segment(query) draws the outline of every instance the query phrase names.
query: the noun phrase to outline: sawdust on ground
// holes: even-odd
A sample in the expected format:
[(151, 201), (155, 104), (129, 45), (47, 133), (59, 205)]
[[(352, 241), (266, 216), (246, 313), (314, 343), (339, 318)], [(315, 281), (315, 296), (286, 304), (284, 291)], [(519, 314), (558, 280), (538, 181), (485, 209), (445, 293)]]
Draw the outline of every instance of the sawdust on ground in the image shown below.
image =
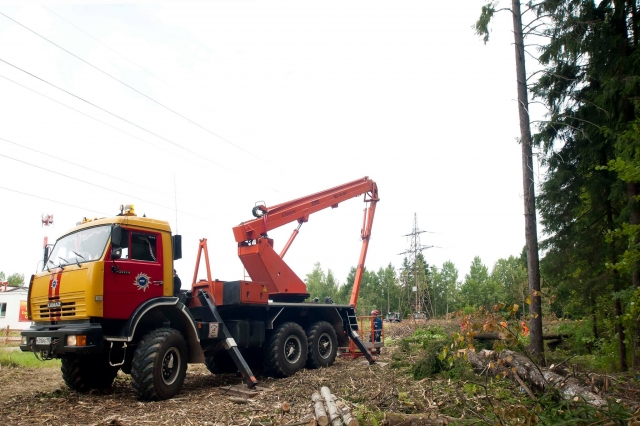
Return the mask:
[[(258, 376), (260, 385), (274, 390), (247, 400), (244, 405), (231, 402), (229, 396), (220, 394), (217, 387), (242, 384), (241, 379), (234, 374), (212, 375), (204, 365), (190, 365), (184, 385), (180, 393), (171, 400), (156, 402), (141, 402), (136, 399), (129, 376), (120, 372), (112, 388), (103, 392), (79, 393), (70, 391), (64, 384), (59, 369), (48, 368), (32, 369), (3, 367), (0, 371), (0, 386), (4, 400), (0, 407), (0, 424), (7, 425), (45, 424), (52, 425), (127, 425), (161, 424), (210, 425), (246, 425), (257, 422), (280, 424), (294, 423), (312, 413), (311, 394), (323, 386), (329, 386), (333, 394), (348, 401), (354, 410), (371, 409), (399, 410), (412, 409), (398, 400), (399, 388), (404, 392), (413, 390), (426, 396), (426, 388), (409, 377), (400, 375), (383, 362), (389, 362), (392, 348), (384, 348), (379, 360), (381, 364), (368, 365), (363, 359), (338, 358), (333, 367), (314, 370), (303, 369), (290, 378), (278, 379)], [(395, 336), (412, 332), (412, 327), (393, 327)], [(291, 407), (289, 413), (283, 413), (280, 405), (286, 401)], [(422, 408), (437, 407), (437, 401), (432, 401)]]

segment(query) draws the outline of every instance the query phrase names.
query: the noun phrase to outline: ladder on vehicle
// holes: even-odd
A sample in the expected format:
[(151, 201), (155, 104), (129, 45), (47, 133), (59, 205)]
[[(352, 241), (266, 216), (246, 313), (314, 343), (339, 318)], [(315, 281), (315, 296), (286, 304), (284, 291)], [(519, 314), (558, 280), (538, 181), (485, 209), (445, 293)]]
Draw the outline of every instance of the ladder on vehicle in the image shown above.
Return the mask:
[(370, 365), (375, 363), (374, 357), (360, 337), (358, 319), (355, 315), (355, 309), (350, 309), (347, 313), (346, 318), (343, 317), (345, 329), (349, 331), (350, 342), (349, 347), (349, 351), (347, 354), (354, 358), (358, 356), (363, 356), (366, 358)]

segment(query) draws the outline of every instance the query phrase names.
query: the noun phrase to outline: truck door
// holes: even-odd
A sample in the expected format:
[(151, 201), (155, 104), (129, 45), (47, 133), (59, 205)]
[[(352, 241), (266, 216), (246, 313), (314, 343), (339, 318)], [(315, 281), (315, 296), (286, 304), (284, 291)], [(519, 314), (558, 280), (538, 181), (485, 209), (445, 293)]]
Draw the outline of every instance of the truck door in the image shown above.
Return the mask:
[(163, 255), (162, 239), (160, 233), (148, 231), (130, 230), (123, 228), (122, 240), (121, 244), (122, 250), (121, 258), (115, 261), (118, 270), (114, 272), (107, 264), (105, 270), (104, 293), (104, 318), (127, 319), (140, 304), (149, 299), (163, 296), (163, 267), (162, 263)]

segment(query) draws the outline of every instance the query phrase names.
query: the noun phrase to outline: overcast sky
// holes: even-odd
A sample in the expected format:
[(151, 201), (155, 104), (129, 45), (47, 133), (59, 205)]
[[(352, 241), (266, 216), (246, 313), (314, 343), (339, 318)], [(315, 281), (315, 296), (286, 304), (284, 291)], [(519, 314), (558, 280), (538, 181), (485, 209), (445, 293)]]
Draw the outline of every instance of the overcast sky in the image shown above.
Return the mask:
[[(497, 259), (519, 254), (524, 244), (522, 184), (511, 15), (497, 15), (490, 42), (485, 46), (471, 28), (486, 0), (455, 1), (335, 2), (223, 2), (95, 5), (27, 4), (0, 5), (0, 16), (0, 74), (0, 271), (24, 273), (27, 280), (41, 257), (43, 235), (52, 240), (65, 233), (84, 217), (102, 217), (118, 213), (119, 204), (134, 203), (138, 214), (166, 220), (183, 236), (183, 259), (175, 263), (186, 287), (191, 280), (199, 238), (208, 239), (214, 277), (229, 280), (244, 278), (231, 228), (251, 217), (251, 209), (258, 200), (273, 205), (366, 176), (378, 182), (380, 195), (366, 267), (400, 266), (415, 214), (421, 229), (435, 232), (422, 234), (421, 244), (439, 246), (424, 252), (430, 265), (453, 261), (464, 278), (475, 255), (491, 268)], [(285, 259), (302, 279), (318, 261), (342, 282), (359, 257), (363, 202), (358, 198), (310, 217)], [(296, 225), (292, 224), (271, 232), (278, 252)], [(41, 228), (41, 214), (54, 214), (54, 227)]]

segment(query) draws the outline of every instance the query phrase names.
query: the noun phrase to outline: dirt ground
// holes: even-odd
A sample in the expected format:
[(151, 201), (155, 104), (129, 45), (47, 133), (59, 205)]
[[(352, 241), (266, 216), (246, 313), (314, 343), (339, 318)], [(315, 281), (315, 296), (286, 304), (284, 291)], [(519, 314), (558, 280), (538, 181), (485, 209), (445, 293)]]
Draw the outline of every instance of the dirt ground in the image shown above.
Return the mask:
[[(213, 375), (202, 365), (190, 365), (184, 385), (180, 393), (174, 399), (158, 402), (139, 402), (136, 398), (128, 376), (120, 372), (110, 391), (84, 394), (70, 391), (64, 384), (59, 369), (49, 368), (32, 369), (3, 367), (0, 371), (0, 388), (4, 397), (0, 409), (0, 425), (46, 424), (51, 425), (133, 425), (156, 424), (214, 425), (246, 425), (273, 422), (277, 424), (295, 423), (312, 413), (311, 394), (328, 385), (336, 397), (345, 398), (356, 412), (369, 409), (375, 405), (391, 410), (404, 410), (397, 397), (399, 392), (403, 395), (413, 388), (420, 393), (425, 393), (421, 386), (383, 363), (390, 360), (391, 348), (385, 348), (378, 360), (382, 363), (369, 366), (364, 359), (338, 358), (333, 367), (316, 370), (301, 370), (292, 377), (281, 379), (257, 376), (261, 386), (274, 389), (249, 400), (247, 404), (236, 404), (216, 389), (222, 386), (242, 384), (241, 379), (234, 374)], [(281, 404), (286, 401), (291, 407), (289, 413), (282, 413)], [(402, 330), (393, 331), (397, 334), (404, 334)], [(437, 400), (430, 405), (437, 407)]]
[[(120, 372), (112, 388), (106, 392), (74, 393), (65, 386), (58, 368), (0, 367), (0, 388), (2, 395), (0, 406), (0, 425), (26, 425), (35, 424), (58, 425), (133, 425), (166, 424), (216, 426), (280, 425), (297, 424), (312, 412), (311, 394), (328, 385), (334, 395), (345, 400), (355, 413), (366, 420), (360, 424), (372, 424), (371, 417), (381, 419), (384, 413), (420, 413), (432, 418), (448, 416), (473, 422), (481, 420), (489, 403), (509, 407), (521, 404), (528, 406), (526, 394), (518, 385), (507, 380), (496, 382), (490, 397), (482, 390), (483, 379), (451, 380), (438, 376), (417, 380), (399, 368), (391, 368), (393, 352), (401, 348), (393, 345), (384, 348), (377, 364), (370, 366), (362, 359), (338, 358), (333, 367), (315, 370), (301, 370), (292, 377), (281, 379), (259, 376), (260, 386), (272, 389), (241, 404), (233, 402), (230, 396), (220, 393), (220, 387), (243, 384), (236, 374), (211, 375), (203, 365), (190, 365), (184, 385), (180, 393), (171, 400), (156, 402), (138, 402), (128, 376)], [(640, 384), (637, 380), (618, 381), (608, 396), (638, 403)], [(404, 322), (386, 327), (386, 338), (397, 339), (411, 335), (417, 325)], [(406, 365), (413, 365), (419, 360), (410, 353), (404, 360)], [(291, 407), (289, 413), (284, 413), (281, 407), (286, 401)]]

